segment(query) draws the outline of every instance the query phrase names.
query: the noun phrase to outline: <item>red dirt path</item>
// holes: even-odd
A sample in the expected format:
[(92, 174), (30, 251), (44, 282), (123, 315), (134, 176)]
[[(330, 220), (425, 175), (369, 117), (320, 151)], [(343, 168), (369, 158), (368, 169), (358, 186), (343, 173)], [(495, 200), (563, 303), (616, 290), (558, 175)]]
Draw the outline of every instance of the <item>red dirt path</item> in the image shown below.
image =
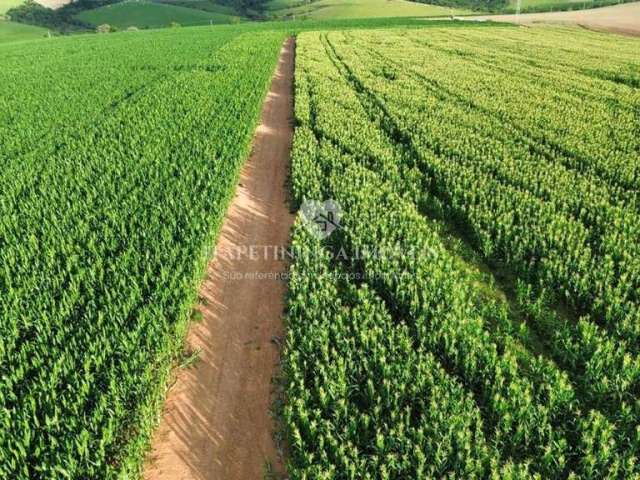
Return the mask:
[(145, 480), (262, 480), (267, 461), (279, 472), (283, 470), (273, 438), (274, 424), (269, 412), (273, 399), (272, 379), (278, 367), (279, 349), (275, 340), (283, 335), (282, 316), (284, 305), (285, 283), (277, 279), (251, 279), (253, 272), (270, 274), (287, 271), (285, 263), (259, 248), (257, 256), (238, 255), (239, 249), (255, 246), (286, 246), (293, 219), (287, 206), (286, 183), (292, 134), (292, 89), (295, 45), (292, 38), (284, 45), (270, 91), (263, 107), (261, 124), (256, 131), (252, 155), (243, 169), (237, 193), (228, 211), (217, 245), (218, 254), (209, 264), (207, 278), (201, 287), (200, 295), (207, 303), (201, 309), (205, 319), (191, 326), (187, 344), (193, 349), (202, 348), (201, 358), (194, 365), (177, 373), (177, 382), (169, 392), (160, 426), (156, 432), (144, 474)]

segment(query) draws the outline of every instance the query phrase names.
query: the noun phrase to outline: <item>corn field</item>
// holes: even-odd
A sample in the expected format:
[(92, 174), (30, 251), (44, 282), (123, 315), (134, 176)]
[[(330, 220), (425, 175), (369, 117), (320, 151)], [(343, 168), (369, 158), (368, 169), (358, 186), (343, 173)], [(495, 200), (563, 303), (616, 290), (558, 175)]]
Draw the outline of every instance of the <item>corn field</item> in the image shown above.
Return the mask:
[(284, 36), (281, 32), (239, 35), (230, 30), (203, 29), (177, 33), (172, 31), (106, 37), (94, 36), (1, 47), (0, 156), (3, 167), (0, 176), (0, 438), (0, 479), (135, 478), (164, 398), (168, 372), (182, 348), (182, 342), (201, 276), (245, 158)]
[[(298, 256), (291, 269), (285, 361), (286, 399), (283, 414), (291, 455), (289, 472), (294, 479), (417, 478), (634, 478), (640, 475), (640, 158), (640, 41), (565, 28), (523, 29), (457, 29), (309, 32), (298, 37), (296, 75), (296, 127), (292, 157), (292, 190), (295, 201), (334, 199), (342, 208), (341, 228), (322, 241), (309, 234), (300, 222), (296, 227), (293, 240)], [(397, 252), (392, 255), (358, 255), (362, 252)]]

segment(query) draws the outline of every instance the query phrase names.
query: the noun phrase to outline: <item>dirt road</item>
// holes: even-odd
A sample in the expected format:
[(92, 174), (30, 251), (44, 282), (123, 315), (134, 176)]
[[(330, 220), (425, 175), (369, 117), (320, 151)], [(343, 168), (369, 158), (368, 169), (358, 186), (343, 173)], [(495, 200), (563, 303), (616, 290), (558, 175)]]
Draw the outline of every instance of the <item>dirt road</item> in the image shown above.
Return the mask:
[(271, 274), (286, 271), (286, 265), (267, 247), (286, 246), (293, 219), (286, 204), (286, 181), (292, 135), (292, 85), (295, 44), (291, 38), (284, 45), (270, 91), (263, 107), (261, 123), (256, 132), (252, 155), (243, 169), (236, 196), (228, 211), (217, 246), (217, 254), (208, 267), (208, 276), (199, 293), (206, 301), (203, 320), (193, 325), (188, 336), (189, 346), (202, 349), (201, 359), (192, 367), (179, 371), (177, 381), (169, 393), (160, 427), (156, 433), (144, 475), (145, 480), (261, 480), (268, 461), (279, 473), (283, 470), (272, 437), (274, 425), (269, 413), (272, 400), (272, 379), (279, 359), (278, 338), (282, 336), (282, 314), (284, 306), (285, 283), (277, 279), (255, 279), (254, 274)]
[(499, 15), (476, 17), (465, 17), (466, 20), (491, 20), (524, 24), (528, 25), (535, 24), (555, 24), (578, 25), (594, 30), (640, 36), (640, 2), (636, 2), (601, 8), (575, 11), (522, 14), (518, 18), (514, 15)]

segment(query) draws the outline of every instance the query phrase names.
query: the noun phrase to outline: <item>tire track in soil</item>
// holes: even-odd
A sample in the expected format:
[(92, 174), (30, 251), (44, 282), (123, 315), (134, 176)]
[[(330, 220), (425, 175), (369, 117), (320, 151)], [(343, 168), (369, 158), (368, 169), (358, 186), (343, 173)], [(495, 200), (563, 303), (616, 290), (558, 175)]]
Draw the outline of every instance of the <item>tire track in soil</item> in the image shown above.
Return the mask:
[[(160, 425), (154, 436), (144, 472), (144, 480), (258, 480), (263, 478), (267, 462), (281, 475), (284, 471), (273, 437), (275, 424), (270, 414), (274, 392), (272, 380), (278, 369), (279, 349), (273, 338), (283, 336), (282, 316), (284, 309), (285, 282), (276, 278), (258, 279), (250, 277), (255, 272), (266, 274), (287, 272), (287, 265), (283, 260), (275, 258), (271, 250), (265, 256), (263, 246), (287, 247), (293, 219), (287, 204), (287, 179), (293, 130), (293, 83), (295, 40), (291, 38), (284, 44), (270, 89), (263, 106), (261, 121), (254, 137), (252, 154), (242, 170), (236, 194), (229, 208), (219, 236), (216, 255), (207, 267), (207, 276), (199, 291), (206, 304), (201, 308), (203, 320), (191, 326), (186, 343), (192, 349), (202, 349), (200, 358), (193, 366), (178, 371), (175, 385), (168, 393)], [(226, 254), (257, 245), (257, 256)]]

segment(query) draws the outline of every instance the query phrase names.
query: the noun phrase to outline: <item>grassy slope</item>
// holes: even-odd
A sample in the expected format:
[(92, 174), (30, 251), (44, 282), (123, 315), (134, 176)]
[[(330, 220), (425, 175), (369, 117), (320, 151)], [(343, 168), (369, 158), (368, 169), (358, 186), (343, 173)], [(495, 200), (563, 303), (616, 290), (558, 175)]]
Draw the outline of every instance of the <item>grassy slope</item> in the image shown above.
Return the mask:
[(47, 30), (39, 27), (1, 20), (0, 21), (0, 43), (41, 38), (47, 33)]
[[(239, 25), (222, 25), (214, 28), (200, 27), (173, 29), (151, 32), (142, 32), (138, 35), (119, 33), (108, 35), (79, 35), (75, 37), (37, 40), (20, 45), (20, 50), (14, 50), (15, 45), (0, 45), (0, 76), (3, 80), (4, 89), (0, 89), (3, 105), (9, 105), (8, 101), (12, 98), (22, 107), (18, 111), (20, 115), (9, 115), (14, 121), (30, 112), (34, 114), (31, 118), (26, 118), (24, 123), (29, 125), (30, 129), (18, 130), (38, 144), (44, 153), (52, 146), (52, 155), (37, 155), (31, 159), (39, 165), (51, 165), (50, 161), (53, 156), (63, 160), (66, 169), (73, 169), (71, 162), (79, 159), (82, 166), (86, 160), (85, 156), (76, 152), (75, 148), (83, 144), (82, 139), (96, 138), (95, 145), (86, 147), (95, 150), (96, 155), (91, 156), (92, 161), (100, 162), (103, 156), (99, 149), (100, 145), (113, 143), (113, 137), (102, 127), (94, 129), (95, 123), (108, 124), (123, 134), (116, 143), (123, 146), (125, 141), (136, 142), (136, 138), (147, 137), (147, 141), (151, 141), (155, 138), (165, 138), (170, 144), (165, 145), (163, 140), (157, 141), (158, 147), (142, 147), (151, 155), (149, 159), (151, 164), (160, 150), (180, 147), (182, 140), (192, 137), (162, 135), (154, 127), (145, 133), (142, 127), (147, 125), (146, 114), (141, 118), (136, 119), (131, 113), (136, 111), (133, 105), (141, 105), (141, 109), (160, 120), (171, 114), (174, 107), (177, 112), (187, 111), (188, 102), (191, 97), (185, 93), (175, 99), (160, 94), (166, 92), (197, 92), (197, 88), (180, 89), (186, 85), (190, 87), (197, 86), (196, 79), (201, 78), (210, 87), (213, 80), (206, 80), (212, 75), (199, 71), (185, 70), (178, 83), (170, 74), (166, 80), (154, 84), (147, 91), (138, 89), (152, 82), (167, 68), (188, 66), (201, 58), (212, 58), (219, 59), (221, 55), (213, 51), (215, 44), (209, 44), (207, 39), (216, 34), (251, 32), (252, 35), (272, 29), (282, 31), (282, 39), (287, 33), (313, 28), (352, 28), (360, 26), (373, 27), (406, 24), (414, 27), (420, 24), (423, 28), (447, 25), (466, 28), (485, 28), (482, 24), (463, 24), (463, 22), (430, 22), (428, 26), (422, 22), (410, 18), (398, 19), (338, 20), (324, 22), (311, 20), (301, 22), (243, 23)], [(157, 410), (161, 407), (150, 400), (147, 405), (143, 393), (137, 392), (134, 404), (128, 406), (134, 411), (130, 415), (135, 418), (131, 425), (113, 419), (115, 430), (125, 426), (127, 437), (131, 442), (125, 446), (120, 444), (114, 445), (112, 455), (116, 457), (124, 451), (129, 452), (131, 456), (126, 458), (126, 468), (141, 460), (141, 449), (144, 444), (146, 432), (151, 426), (152, 418), (157, 418)], [(95, 325), (96, 309), (109, 306), (101, 300), (106, 294), (88, 286), (82, 289), (96, 301), (92, 305), (101, 305), (90, 313), (86, 310), (75, 310), (68, 315), (82, 315), (89, 319), (88, 324), (73, 324), (73, 334), (83, 338), (83, 327)], [(83, 427), (71, 421), (88, 422), (89, 413), (85, 416), (77, 415), (72, 418), (65, 418), (62, 413), (62, 423), (58, 422), (46, 430), (35, 424), (28, 424), (43, 436), (53, 437)], [(220, 60), (223, 65), (226, 60), (231, 65), (230, 59), (246, 65), (249, 72), (255, 72), (254, 64), (262, 58), (259, 54), (254, 58), (243, 58), (241, 46), (236, 46), (236, 53)], [(128, 356), (122, 344), (113, 337), (100, 338), (100, 336), (85, 338), (93, 344), (101, 341), (108, 345), (118, 345), (119, 358), (117, 362), (131, 359), (133, 355)], [(85, 457), (92, 457), (94, 463), (84, 460), (83, 467), (92, 468), (101, 460), (94, 458), (104, 454), (97, 448), (90, 448), (98, 441), (99, 435), (92, 432), (91, 437), (88, 441), (91, 446), (86, 451)], [(134, 329), (143, 324), (152, 328), (158, 323), (160, 315), (155, 313), (138, 324), (137, 319), (143, 308), (137, 309), (132, 307), (136, 313), (131, 322), (127, 322), (127, 328)], [(45, 458), (50, 461), (47, 466), (53, 466), (56, 461), (55, 454), (64, 448), (73, 450), (77, 448), (70, 442), (54, 447), (49, 442), (45, 443), (47, 451), (53, 453), (50, 458), (45, 454), (40, 453), (40, 459)], [(94, 215), (98, 208), (85, 209), (77, 202), (70, 202), (78, 208), (90, 213), (90, 217), (115, 235), (120, 235), (119, 229), (110, 227), (108, 222), (95, 219)], [(126, 300), (127, 294), (131, 298), (131, 277), (128, 282), (118, 284), (127, 291), (121, 294), (116, 292), (110, 303), (119, 305)], [(99, 378), (109, 378), (109, 368), (116, 368), (110, 361), (112, 356), (106, 355), (109, 361), (95, 364)], [(105, 180), (119, 169), (117, 161), (111, 169), (111, 164), (96, 168), (95, 173)], [(140, 392), (146, 388), (142, 381), (158, 379), (166, 365), (156, 366), (152, 361), (150, 377), (141, 379)], [(240, 78), (233, 77), (225, 84), (230, 90), (223, 90), (218, 92), (222, 96), (230, 91), (237, 92), (240, 81), (245, 72), (241, 72)], [(69, 355), (80, 360), (93, 354), (91, 350), (78, 348), (69, 350)], [(100, 256), (106, 263), (114, 266), (114, 276), (116, 271), (115, 265), (122, 265), (121, 256), (114, 251), (115, 258), (105, 255)], [(48, 294), (45, 287), (27, 298), (42, 307), (41, 295)], [(53, 317), (53, 310), (58, 308), (50, 306), (41, 313), (36, 309), (28, 309), (37, 313), (39, 319), (44, 314), (47, 319)], [(59, 384), (59, 395), (73, 396), (75, 392), (68, 390), (75, 387)], [(4, 460), (0, 460), (0, 478), (19, 478), (2, 474), (2, 467), (11, 468), (5, 456), (0, 455)], [(97, 400), (114, 401), (113, 397), (109, 400), (109, 393), (117, 387), (113, 384), (108, 392), (98, 393)], [(169, 105), (173, 107), (166, 111), (162, 108), (146, 108), (154, 105), (153, 101), (162, 100), (162, 105)], [(39, 444), (34, 443), (30, 450), (23, 453), (21, 458), (35, 455)], [(94, 181), (93, 175), (78, 175), (74, 182)], [(91, 197), (101, 206), (105, 205), (110, 195)], [(6, 436), (0, 440), (11, 441), (20, 441), (24, 436), (15, 434)], [(192, 124), (200, 124), (199, 116), (193, 115), (189, 117), (185, 130)], [(206, 112), (215, 111), (217, 105), (221, 111), (228, 102), (214, 103)], [(96, 384), (91, 387), (93, 392), (105, 390), (101, 382), (95, 380)], [(58, 405), (69, 405), (69, 402), (43, 397), (42, 402), (52, 400)], [(152, 170), (164, 179), (165, 167), (162, 163), (162, 168)], [(98, 475), (78, 475), (73, 478), (106, 478)], [(14, 424), (22, 434), (26, 429), (26, 423)], [(31, 191), (30, 198), (36, 202), (41, 192)], [(7, 89), (7, 85), (14, 85), (17, 95), (12, 96)], [(44, 336), (38, 340), (34, 337), (27, 340), (35, 344), (49, 337)], [(88, 247), (81, 247), (81, 258), (89, 254)], [(0, 316), (0, 324), (10, 321), (11, 316)], [(71, 464), (81, 455), (70, 454), (68, 458)], [(60, 138), (69, 138), (73, 144), (58, 143)], [(105, 468), (120, 468), (120, 464), (116, 462), (105, 466)], [(175, 122), (157, 122), (170, 129)], [(0, 130), (10, 128), (11, 124), (0, 122)], [(118, 391), (124, 391), (122, 384), (122, 377), (118, 377)], [(204, 94), (197, 97), (206, 102), (212, 95)], [(59, 475), (48, 475), (44, 472), (41, 478), (59, 478)], [(76, 192), (87, 192), (91, 190), (80, 185)], [(140, 207), (150, 204), (160, 204), (161, 202), (139, 202)], [(121, 129), (117, 127), (118, 123), (114, 118), (116, 114), (120, 115)], [(262, 81), (265, 86), (271, 73), (268, 71)], [(68, 158), (64, 152), (58, 151), (57, 146), (69, 150)], [(274, 63), (279, 43), (272, 50)], [(125, 153), (117, 152), (119, 156), (130, 154), (130, 149), (125, 148)], [(13, 208), (10, 204), (0, 202), (0, 207)], [(130, 195), (126, 190), (127, 198), (134, 202), (136, 196)], [(122, 332), (123, 337), (135, 333), (135, 329), (130, 332)], [(41, 138), (50, 138), (53, 143), (44, 143)], [(127, 68), (132, 65), (146, 67), (141, 69)], [(138, 428), (144, 429), (143, 435), (137, 436)], [(21, 72), (15, 69), (15, 62), (19, 62)], [(91, 377), (83, 375), (84, 380), (91, 383)], [(125, 176), (132, 179), (138, 174), (132, 173)], [(181, 279), (171, 280), (174, 284), (181, 284)], [(46, 208), (46, 203), (37, 201), (42, 208)], [(72, 189), (67, 189), (65, 195), (72, 195)], [(178, 201), (171, 215), (182, 203)], [(198, 145), (197, 151), (204, 151), (204, 147)], [(129, 416), (124, 412), (119, 410), (118, 415)], [(135, 245), (136, 240), (128, 239), (131, 245)], [(214, 88), (208, 88), (204, 91), (216, 92)], [(0, 223), (8, 218), (0, 215)], [(82, 136), (78, 137), (72, 132), (81, 132)], [(199, 168), (197, 177), (202, 178), (202, 173)], [(155, 305), (160, 298), (153, 296)], [(189, 198), (189, 205), (193, 205), (193, 198)], [(48, 251), (58, 248), (53, 244)], [(76, 223), (79, 217), (71, 215)], [(65, 257), (60, 256), (60, 261), (66, 262)], [(141, 334), (141, 341), (145, 341), (145, 336)], [(43, 408), (42, 411), (50, 411), (53, 409)], [(171, 313), (158, 307), (159, 311)], [(88, 265), (88, 260), (79, 260)], [(141, 92), (132, 96), (130, 92)], [(187, 121), (180, 116), (181, 123)], [(88, 274), (85, 278), (96, 278)], [(70, 229), (65, 235), (73, 234)], [(106, 189), (107, 183), (100, 183)], [(1, 403), (8, 397), (1, 397)], [(117, 148), (113, 148), (109, 151), (116, 152)], [(82, 64), (82, 69), (74, 68)], [(242, 99), (247, 95), (237, 95)], [(36, 269), (36, 261), (31, 266)], [(93, 403), (89, 402), (89, 407), (93, 408)], [(47, 72), (46, 76), (41, 75), (43, 71)], [(1, 114), (9, 110), (0, 110)], [(45, 368), (43, 375), (48, 375)], [(189, 218), (194, 217), (190, 211)], [(504, 29), (516, 28), (508, 26)], [(259, 109), (259, 101), (255, 108)], [(5, 175), (9, 175), (5, 167)], [(137, 422), (140, 417), (144, 421)], [(31, 145), (28, 140), (25, 145)], [(100, 245), (107, 245), (106, 241)], [(5, 194), (3, 189), (0, 193)]]
[[(270, 0), (266, 8), (273, 17), (287, 17), (291, 16), (320, 19), (343, 18), (390, 17), (417, 16), (434, 16), (454, 14), (459, 15), (473, 12), (460, 10), (452, 10), (446, 7), (440, 7), (435, 5), (421, 4), (403, 0)], [(526, 11), (548, 11), (573, 9), (592, 8), (595, 0), (521, 0), (521, 10)], [(517, 0), (508, 0), (507, 11), (515, 10), (517, 6)]]
[(232, 16), (237, 16), (237, 12), (233, 8), (215, 3), (215, 0), (153, 0), (157, 3), (184, 7), (216, 13)]
[[(638, 0), (521, 0), (521, 12), (528, 13), (555, 11), (580, 10), (603, 7), (622, 3), (634, 2)], [(508, 6), (505, 10), (505, 13), (516, 13), (518, 0), (509, 0)]]
[(0, 0), (0, 16), (4, 14), (8, 10), (23, 3), (23, 0)]
[(448, 8), (411, 2), (403, 0), (320, 0), (305, 4), (306, 3), (296, 0), (272, 0), (267, 7), (273, 16), (287, 16), (304, 17), (318, 19), (343, 18), (388, 17), (427, 16), (450, 15), (452, 12), (456, 14), (466, 13), (462, 10), (452, 10)]
[[(586, 4), (588, 5), (592, 3), (592, 0), (521, 0), (521, 8), (536, 7), (540, 6), (540, 7), (548, 5), (565, 4)], [(513, 9), (517, 7), (517, 0), (510, 0), (510, 5)]]
[(182, 25), (202, 25), (212, 23), (217, 24), (230, 23), (234, 22), (234, 17), (221, 13), (211, 12), (178, 6), (140, 1), (126, 1), (121, 3), (105, 6), (80, 13), (75, 17), (80, 20), (93, 25), (109, 24), (121, 28), (133, 26), (142, 28), (147, 27), (151, 28), (167, 26), (172, 22), (176, 22)]

